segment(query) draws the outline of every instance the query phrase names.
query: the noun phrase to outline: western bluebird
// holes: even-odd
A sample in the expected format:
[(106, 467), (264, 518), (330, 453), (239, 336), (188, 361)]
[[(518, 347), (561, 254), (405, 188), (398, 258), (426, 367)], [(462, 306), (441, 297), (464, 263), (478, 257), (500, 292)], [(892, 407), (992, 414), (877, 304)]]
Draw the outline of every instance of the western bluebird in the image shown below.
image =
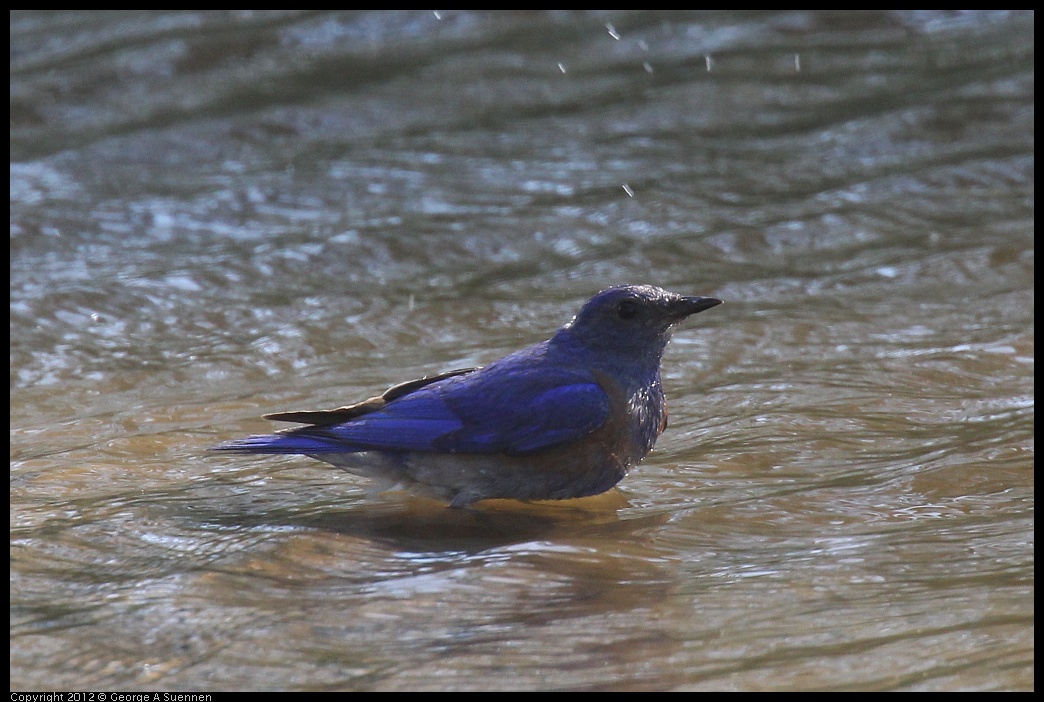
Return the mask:
[(667, 425), (667, 410), (660, 377), (660, 362), (673, 325), (691, 315), (721, 304), (717, 298), (677, 295), (652, 285), (610, 287), (591, 298), (570, 321), (549, 339), (480, 368), (459, 369), (395, 385), (380, 396), (334, 410), (273, 413), (264, 418), (309, 425), (222, 444), (216, 450), (264, 454), (303, 454), (388, 485), (402, 484), (460, 507), (488, 498), (535, 500), (576, 498), (604, 492), (619, 482), (650, 450)]

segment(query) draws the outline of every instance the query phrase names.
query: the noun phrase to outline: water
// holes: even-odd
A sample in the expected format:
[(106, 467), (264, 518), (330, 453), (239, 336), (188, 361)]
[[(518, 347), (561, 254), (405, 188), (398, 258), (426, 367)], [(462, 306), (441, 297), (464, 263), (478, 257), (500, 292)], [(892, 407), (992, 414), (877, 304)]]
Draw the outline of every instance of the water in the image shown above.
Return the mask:
[[(161, 689), (1029, 690), (1033, 688), (1033, 13), (843, 12), (460, 12), (18, 12), (11, 14), (11, 689)], [(587, 500), (531, 505), (495, 501), (466, 513), (398, 493), (368, 494), (365, 482), (306, 459), (207, 454), (220, 441), (269, 429), (263, 412), (341, 406), (425, 373), (484, 363), (551, 334), (597, 289), (639, 281), (727, 301), (681, 328), (663, 362), (671, 425), (651, 455), (611, 493)]]

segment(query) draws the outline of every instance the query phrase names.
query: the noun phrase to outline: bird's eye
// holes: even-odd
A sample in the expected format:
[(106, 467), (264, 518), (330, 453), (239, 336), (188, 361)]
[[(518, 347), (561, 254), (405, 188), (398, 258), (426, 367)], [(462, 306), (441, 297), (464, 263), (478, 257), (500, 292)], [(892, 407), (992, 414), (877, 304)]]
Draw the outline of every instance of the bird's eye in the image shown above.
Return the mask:
[(616, 311), (619, 318), (626, 320), (633, 318), (637, 314), (638, 306), (636, 302), (632, 300), (624, 300), (618, 303)]

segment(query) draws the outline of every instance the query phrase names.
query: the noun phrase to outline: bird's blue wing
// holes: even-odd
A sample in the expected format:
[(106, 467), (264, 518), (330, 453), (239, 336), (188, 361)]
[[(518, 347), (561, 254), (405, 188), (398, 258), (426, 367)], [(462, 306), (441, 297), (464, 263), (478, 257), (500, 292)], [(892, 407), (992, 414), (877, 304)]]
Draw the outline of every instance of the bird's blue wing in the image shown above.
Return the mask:
[(454, 414), (442, 399), (429, 392), (406, 397), (393, 403), (381, 410), (342, 424), (324, 427), (308, 427), (292, 431), (288, 435), (307, 435), (324, 439), (346, 451), (385, 449), (405, 451), (433, 451), (433, 444), (438, 438), (458, 430), (463, 426), (462, 420)]
[(433, 448), (440, 451), (493, 452), (522, 455), (579, 439), (603, 425), (609, 416), (609, 399), (602, 387), (588, 376), (566, 371), (545, 371), (538, 373), (519, 372), (516, 376), (483, 378), (477, 377), (474, 385), (479, 392), (460, 393), (446, 399), (455, 414), (463, 419), (462, 428), (434, 440)]
[(381, 410), (343, 424), (318, 430), (319, 434), (342, 443), (383, 450), (521, 454), (539, 450), (580, 438), (601, 426), (609, 415), (609, 400), (604, 390), (589, 377), (574, 372), (541, 370), (541, 372), (521, 371), (471, 375), (437, 384), (396, 400)]
[(544, 449), (581, 438), (604, 424), (609, 414), (609, 398), (601, 387), (587, 374), (545, 368), (470, 374), (436, 383), (394, 400), (381, 409), (338, 425), (305, 427), (266, 437), (253, 437), (221, 447), (227, 450), (270, 453), (323, 453), (380, 450), (452, 453), (492, 453), (523, 454)]

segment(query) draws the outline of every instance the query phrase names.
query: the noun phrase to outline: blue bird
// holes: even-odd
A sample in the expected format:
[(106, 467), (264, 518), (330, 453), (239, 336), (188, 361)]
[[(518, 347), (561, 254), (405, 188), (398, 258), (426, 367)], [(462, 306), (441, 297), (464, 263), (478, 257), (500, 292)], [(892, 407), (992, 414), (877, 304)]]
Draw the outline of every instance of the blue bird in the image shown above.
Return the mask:
[(614, 487), (650, 450), (667, 425), (667, 410), (660, 377), (661, 359), (674, 325), (691, 315), (721, 304), (716, 298), (678, 295), (652, 285), (610, 287), (591, 298), (572, 319), (549, 339), (480, 368), (459, 369), (395, 385), (380, 396), (334, 410), (288, 412), (265, 415), (266, 419), (309, 425), (222, 444), (216, 450), (253, 454), (303, 454), (388, 485), (403, 485), (461, 508), (483, 499), (555, 500), (595, 495)]

